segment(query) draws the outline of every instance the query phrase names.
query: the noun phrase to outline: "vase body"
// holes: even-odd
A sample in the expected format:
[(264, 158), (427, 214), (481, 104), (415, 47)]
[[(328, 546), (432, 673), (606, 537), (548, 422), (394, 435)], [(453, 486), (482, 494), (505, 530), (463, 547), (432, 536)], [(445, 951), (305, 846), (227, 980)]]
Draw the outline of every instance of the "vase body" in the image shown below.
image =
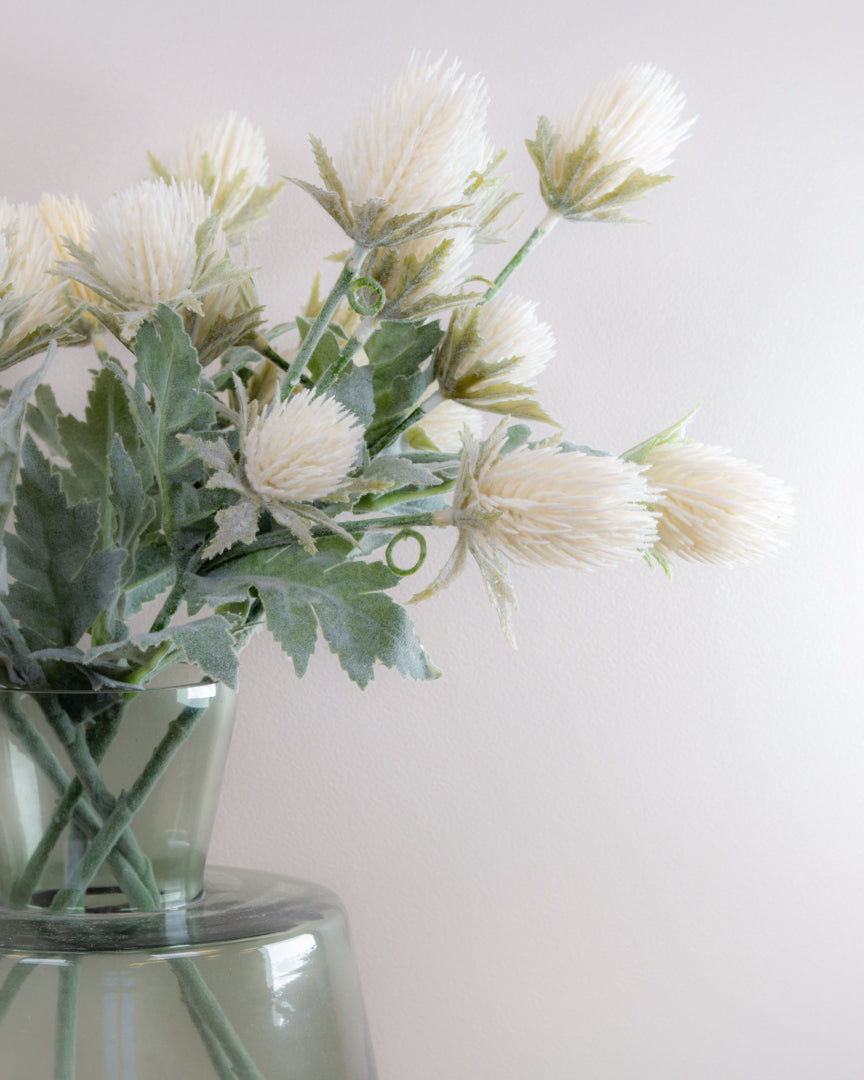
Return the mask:
[[(205, 858), (233, 717), (233, 694), (223, 687), (207, 683), (149, 689), (133, 695), (53, 695), (60, 703), (17, 691), (0, 691), (0, 1076), (5, 1080), (210, 1080), (372, 1080), (376, 1077), (345, 911), (336, 895), (318, 886), (253, 871), (205, 868)], [(99, 848), (128, 797), (139, 791), (143, 774), (151, 788), (94, 873)], [(166, 746), (184, 724), (188, 725), (154, 783), (154, 748)], [(64, 804), (74, 806), (65, 823), (57, 817)], [(111, 723), (110, 739), (98, 725)]]

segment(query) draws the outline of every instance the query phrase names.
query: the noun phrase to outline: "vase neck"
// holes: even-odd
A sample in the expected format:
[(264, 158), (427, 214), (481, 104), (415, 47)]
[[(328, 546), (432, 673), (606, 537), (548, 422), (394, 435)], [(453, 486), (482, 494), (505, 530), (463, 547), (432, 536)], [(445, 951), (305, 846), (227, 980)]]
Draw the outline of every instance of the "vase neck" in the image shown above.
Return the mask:
[(233, 723), (234, 693), (220, 684), (199, 684), (152, 688), (132, 693), (31, 693), (15, 690), (0, 690), (0, 903), (7, 906), (79, 911), (153, 910), (187, 904), (202, 893), (205, 862)]

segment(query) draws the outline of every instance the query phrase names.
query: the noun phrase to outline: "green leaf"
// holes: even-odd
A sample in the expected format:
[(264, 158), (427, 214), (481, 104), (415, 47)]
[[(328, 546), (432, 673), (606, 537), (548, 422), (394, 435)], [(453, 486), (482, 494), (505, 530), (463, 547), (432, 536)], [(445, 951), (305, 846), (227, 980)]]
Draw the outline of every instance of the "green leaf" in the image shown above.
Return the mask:
[(373, 678), (375, 661), (397, 669), (404, 675), (424, 680), (437, 674), (420, 644), (406, 612), (382, 591), (396, 585), (399, 579), (382, 563), (349, 559), (350, 545), (338, 538), (321, 538), (315, 558), (298, 547), (258, 551), (225, 563), (205, 576), (189, 577), (188, 601), (193, 611), (196, 605), (240, 602), (255, 591), (263, 604), (267, 627), (293, 661), (297, 673), (301, 677), (316, 646), (319, 629), (349, 676), (363, 688)]
[(127, 618), (141, 610), (143, 605), (157, 598), (173, 586), (176, 576), (176, 567), (170, 550), (162, 537), (158, 535), (153, 542), (141, 543), (136, 552), (133, 569), (125, 584), (125, 614)]
[(88, 501), (70, 507), (58, 479), (30, 436), (26, 435), (22, 453), (23, 467), (16, 500), (16, 534), (7, 536), (9, 575), (15, 579), (9, 590), (9, 612), (18, 622), (26, 638), (33, 631), (45, 644), (57, 646), (75, 645), (100, 614), (110, 606), (118, 588), (121, 568), (126, 558), (125, 550), (92, 551), (99, 527), (99, 511), (96, 502)]
[(436, 323), (386, 323), (370, 337), (365, 349), (373, 368), (373, 386), (375, 405), (374, 422), (367, 431), (367, 444), (372, 446), (393, 421), (403, 416), (413, 408), (433, 379), (432, 366), (425, 363), (432, 354), (444, 334)]
[(28, 406), (26, 417), (26, 423), (37, 439), (42, 441), (51, 451), (59, 456), (65, 457), (65, 452), (59, 437), (57, 428), (60, 417), (62, 413), (49, 384), (43, 383), (37, 387), (32, 401)]
[(178, 434), (206, 430), (215, 423), (215, 406), (212, 397), (201, 389), (201, 368), (194, 348), (184, 330), (180, 315), (161, 304), (156, 313), (141, 326), (136, 337), (137, 372), (143, 385), (150, 391), (151, 401), (146, 399), (141, 385), (131, 386), (118, 366), (112, 369), (123, 384), (128, 403), (155, 472), (163, 503), (163, 523), (167, 538), (178, 561), (183, 561), (186, 550), (200, 540), (200, 535), (186, 536), (178, 526), (177, 507), (183, 502), (182, 488), (190, 479), (203, 477), (203, 466), (194, 453), (177, 438)]
[(40, 382), (56, 350), (52, 346), (41, 367), (38, 371), (17, 382), (13, 389), (8, 403), (0, 416), (0, 531), (4, 527), (13, 503), (20, 454), (22, 426), (30, 397)]

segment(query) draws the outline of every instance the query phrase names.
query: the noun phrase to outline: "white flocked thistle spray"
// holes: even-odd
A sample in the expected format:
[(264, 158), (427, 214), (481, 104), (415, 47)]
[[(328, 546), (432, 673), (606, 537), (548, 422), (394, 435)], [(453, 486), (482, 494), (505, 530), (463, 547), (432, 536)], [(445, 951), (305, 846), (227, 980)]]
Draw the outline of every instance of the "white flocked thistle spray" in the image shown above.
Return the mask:
[[(90, 739), (97, 717), (72, 725), (61, 705), (69, 690), (121, 691), (124, 701), (178, 661), (196, 665), (207, 678), (236, 686), (241, 650), (265, 626), (302, 676), (321, 637), (356, 684), (365, 688), (380, 663), (418, 680), (438, 677), (395, 590), (425, 562), (427, 530), (456, 530), (453, 553), (415, 600), (433, 595), (456, 579), (469, 555), (476, 561), (508, 641), (514, 642), (512, 564), (591, 571), (642, 557), (667, 569), (674, 558), (729, 564), (773, 554), (790, 526), (792, 501), (785, 485), (727, 451), (686, 441), (682, 422), (620, 456), (573, 445), (538, 401), (537, 385), (554, 356), (554, 339), (535, 302), (503, 291), (510, 277), (558, 221), (619, 221), (627, 205), (669, 178), (664, 171), (688, 129), (683, 98), (669, 76), (649, 66), (630, 66), (599, 85), (557, 129), (542, 117), (528, 148), (539, 174), (544, 217), (492, 282), (478, 277), (471, 264), (479, 247), (506, 239), (513, 199), (485, 130), (487, 90), (480, 76), (466, 77), (456, 61), (414, 58), (354, 126), (335, 165), (319, 139), (312, 144), (322, 186), (295, 180), (341, 225), (351, 245), (333, 286), (271, 325), (258, 299), (248, 250), (282, 184), (271, 182), (263, 135), (236, 114), (203, 128), (164, 166), (151, 155), (152, 178), (127, 185), (92, 214), (79, 199), (46, 195), (38, 205), (0, 203), (0, 372), (37, 357), (0, 399), (0, 538), (0, 661), (6, 686), (41, 691), (55, 708), (55, 735), (76, 751), (75, 778), (59, 785), (57, 810), (73, 814), (84, 787), (100, 778)], [(104, 862), (122, 884), (132, 818), (170, 760), (162, 743), (123, 796), (85, 855), (88, 877), (56, 893), (53, 910), (72, 910)], [(182, 996), (221, 1076), (261, 1077), (197, 970)], [(58, 350), (91, 342), (96, 358), (83, 415), (63, 412), (47, 377)], [(17, 886), (26, 905), (64, 824), (42, 836)], [(75, 1024), (63, 1023), (55, 1040), (55, 1077), (73, 1076)], [(0, 1022), (23, 982), (20, 965), (0, 987)], [(53, 751), (35, 740), (32, 765), (51, 775)], [(60, 1013), (74, 1017), (77, 983), (64, 981)], [(142, 867), (143, 908), (159, 906)]]
[[(8, 594), (0, 600), (6, 668), (12, 683), (82, 677), (112, 685), (186, 657), (232, 682), (239, 652), (252, 630), (265, 623), (302, 672), (316, 633), (296, 633), (297, 619), (314, 621), (352, 678), (365, 685), (377, 660), (418, 676), (434, 673), (401, 605), (387, 593), (424, 561), (426, 529), (456, 529), (454, 554), (420, 596), (429, 596), (454, 580), (469, 553), (477, 561), (510, 641), (515, 600), (508, 563), (593, 569), (641, 556), (666, 566), (673, 557), (730, 563), (774, 551), (788, 525), (790, 501), (786, 486), (724, 452), (684, 441), (680, 425), (621, 456), (574, 446), (538, 399), (538, 385), (556, 350), (539, 304), (504, 287), (556, 221), (622, 221), (625, 206), (668, 179), (665, 171), (693, 121), (684, 120), (684, 99), (670, 76), (648, 65), (626, 67), (600, 84), (556, 127), (542, 117), (528, 150), (538, 170), (545, 216), (492, 282), (478, 277), (472, 262), (479, 247), (507, 239), (513, 199), (486, 131), (487, 87), (453, 60), (414, 57), (352, 127), (336, 160), (313, 138), (321, 186), (297, 180), (343, 228), (351, 247), (329, 294), (314, 294), (293, 322), (267, 326), (247, 252), (283, 182), (272, 182), (263, 134), (237, 114), (203, 127), (164, 165), (151, 155), (153, 177), (122, 189), (91, 215), (80, 199), (46, 195), (37, 207), (0, 204), (0, 370), (48, 348), (93, 339), (100, 356), (83, 421), (60, 413), (39, 370), (12, 389), (4, 417), (2, 511), (14, 514), (20, 536), (48, 504), (35, 499), (39, 485), (57, 489), (52, 526), (33, 538), (65, 537), (85, 511), (95, 524), (60, 592), (77, 611), (54, 625), (32, 605), (33, 587), (50, 572), (52, 555), (7, 538)], [(158, 606), (148, 631), (135, 635), (127, 623), (148, 602)], [(406, 539), (417, 545), (415, 566), (397, 563)]]

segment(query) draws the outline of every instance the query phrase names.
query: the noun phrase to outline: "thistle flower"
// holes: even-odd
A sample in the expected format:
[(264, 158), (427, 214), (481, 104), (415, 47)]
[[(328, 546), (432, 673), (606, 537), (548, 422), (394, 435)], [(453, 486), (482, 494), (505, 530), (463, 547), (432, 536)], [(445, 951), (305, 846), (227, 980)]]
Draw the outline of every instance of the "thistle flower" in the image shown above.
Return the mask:
[[(52, 239), (52, 262), (67, 260), (69, 254), (64, 240), (68, 239), (82, 248), (87, 248), (89, 230), (92, 226), (92, 215), (83, 202), (76, 196), (70, 197), (44, 194), (36, 207)], [(69, 285), (72, 295), (80, 301), (93, 305), (98, 305), (99, 299), (96, 293), (80, 282), (71, 279)]]
[(20, 343), (40, 327), (52, 327), (62, 321), (64, 315), (59, 286), (53, 282), (49, 274), (52, 261), (52, 239), (35, 206), (24, 204), (14, 206), (0, 198), (0, 234), (4, 238), (0, 260), (0, 337), (5, 351)]
[(209, 292), (248, 276), (248, 270), (232, 266), (227, 256), (227, 240), (212, 209), (212, 201), (198, 184), (186, 181), (174, 185), (155, 180), (141, 182), (111, 197), (96, 214), (88, 234), (89, 250), (75, 244), (68, 245), (74, 260), (58, 264), (58, 272), (91, 288), (112, 306), (99, 314), (110, 324), (113, 309), (123, 313), (118, 320), (118, 332), (128, 337), (144, 317), (161, 303), (203, 314), (201, 298)]
[(488, 302), (472, 309), (455, 312), (435, 359), (435, 372), (441, 395), (446, 399), (479, 409), (547, 422), (552, 421), (534, 399), (533, 383), (555, 354), (555, 343), (550, 328), (537, 317), (535, 303), (515, 295), (499, 293)]
[(197, 182), (212, 201), (212, 209), (221, 214), (226, 235), (233, 240), (241, 238), (253, 224), (265, 215), (272, 200), (284, 183), (268, 185), (269, 163), (263, 136), (248, 120), (232, 112), (221, 121), (200, 130), (188, 140), (182, 152), (166, 170), (151, 154), (151, 166), (158, 175), (167, 180)]
[(350, 484), (348, 475), (356, 461), (363, 441), (363, 430), (352, 414), (333, 398), (314, 394), (313, 390), (302, 390), (282, 402), (275, 402), (259, 415), (256, 402), (247, 402), (242, 384), (235, 380), (235, 393), (242, 408), (237, 422), (241, 432), (240, 461), (236, 459), (222, 438), (212, 442), (186, 435), (179, 436), (181, 442), (196, 453), (214, 471), (206, 486), (237, 491), (242, 497), (240, 502), (221, 510), (214, 515), (219, 529), (204, 553), (209, 559), (238, 542), (251, 543), (257, 534), (259, 510), (266, 508), (276, 521), (288, 528), (311, 555), (316, 549), (308, 521), (316, 522), (354, 543), (351, 536), (322, 511), (310, 504), (321, 500), (339, 501)]
[(391, 246), (446, 228), (451, 218), (464, 202), (466, 187), (476, 173), (484, 173), (494, 156), (484, 131), (488, 101), (485, 83), (478, 75), (466, 80), (457, 61), (445, 67), (443, 56), (433, 64), (414, 55), (398, 80), (375, 101), (365, 118), (350, 132), (336, 166), (320, 142), (313, 139), (316, 161), (326, 190), (296, 181), (319, 201), (360, 248)]
[(413, 321), (427, 318), (433, 314), (475, 301), (478, 293), (463, 291), (469, 277), (474, 245), (472, 234), (468, 229), (457, 229), (444, 239), (435, 235), (428, 235), (407, 242), (399, 247), (376, 251), (368, 269), (368, 274), (382, 286), (385, 296), (384, 305), (376, 316), (377, 321)]
[(670, 442), (653, 447), (646, 456), (648, 482), (658, 489), (652, 501), (660, 513), (657, 525), (658, 539), (653, 551), (663, 560), (673, 554), (687, 560), (729, 565), (750, 561), (776, 553), (792, 521), (792, 497), (786, 484), (765, 474), (759, 467), (735, 457), (727, 450), (692, 442)]
[(656, 540), (655, 516), (646, 507), (649, 492), (641, 467), (616, 457), (562, 451), (556, 445), (523, 446), (509, 453), (501, 453), (507, 438), (504, 421), (482, 446), (468, 434), (452, 506), (435, 514), (436, 525), (455, 525), (460, 533), (455, 552), (431, 586), (413, 599), (420, 600), (449, 585), (462, 569), (468, 552), (476, 559), (508, 640), (514, 642), (509, 608), (516, 603), (503, 555), (521, 565), (558, 566), (589, 570), (637, 557)]
[(356, 460), (362, 439), (362, 430), (355, 417), (333, 398), (315, 395), (312, 390), (302, 390), (284, 401), (272, 405), (252, 422), (246, 433), (243, 446), (246, 474), (251, 488), (267, 502), (312, 502), (332, 495), (340, 490)]
[(481, 436), (483, 428), (483, 419), (481, 414), (475, 410), (451, 401), (444, 400), (429, 410), (423, 419), (407, 430), (404, 437), (407, 443), (416, 449), (444, 453), (458, 453), (462, 446), (463, 433), (466, 428), (475, 439)]
[(544, 116), (539, 119), (536, 140), (526, 143), (540, 174), (541, 192), (551, 211), (570, 220), (623, 220), (620, 207), (643, 196), (648, 190), (672, 178), (661, 173), (670, 164), (676, 147), (686, 137), (693, 120), (680, 122), (685, 100), (670, 76), (650, 64), (629, 66), (600, 83), (556, 130)]

